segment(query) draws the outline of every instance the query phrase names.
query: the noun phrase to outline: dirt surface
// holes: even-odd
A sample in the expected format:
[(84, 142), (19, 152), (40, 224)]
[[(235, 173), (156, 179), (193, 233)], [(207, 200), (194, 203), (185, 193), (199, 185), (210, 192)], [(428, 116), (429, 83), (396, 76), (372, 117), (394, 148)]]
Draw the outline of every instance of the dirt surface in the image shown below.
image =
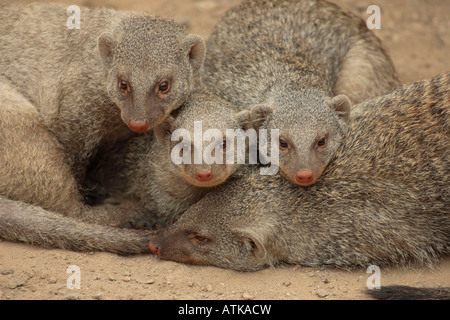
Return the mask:
[[(60, 250), (49, 250), (16, 243), (0, 241), (0, 299), (365, 299), (366, 282), (370, 276), (365, 269), (347, 271), (330, 268), (321, 269), (298, 266), (285, 266), (249, 273), (238, 272), (211, 267), (192, 266), (159, 260), (151, 255), (123, 257), (107, 253), (79, 253)], [(353, 0), (334, 0), (341, 6), (356, 13), (366, 20), (369, 16), (366, 12), (368, 5), (375, 4), (381, 8), (381, 29), (376, 31), (393, 59), (403, 83), (408, 83), (433, 76), (450, 70), (450, 0), (373, 0), (369, 1)], [(236, 0), (154, 0), (150, 1), (136, 0), (127, 1), (111, 0), (88, 1), (67, 0), (63, 3), (92, 6), (111, 6), (118, 9), (141, 10), (161, 16), (172, 17), (189, 26), (189, 31), (207, 37), (223, 13), (230, 7), (240, 2)], [(450, 287), (450, 257), (430, 268), (416, 267), (381, 269), (381, 286), (395, 284), (423, 287)], [(72, 265), (79, 266), (81, 289), (69, 289), (66, 282), (72, 274), (65, 271)], [(0, 0), (0, 3), (29, 1)]]

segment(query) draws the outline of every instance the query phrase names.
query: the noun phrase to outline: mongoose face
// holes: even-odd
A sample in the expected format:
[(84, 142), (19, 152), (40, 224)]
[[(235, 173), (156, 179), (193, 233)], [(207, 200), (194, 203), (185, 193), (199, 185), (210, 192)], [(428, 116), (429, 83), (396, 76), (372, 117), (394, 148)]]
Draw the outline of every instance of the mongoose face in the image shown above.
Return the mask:
[(176, 26), (173, 22), (162, 19), (150, 17), (144, 15), (125, 19), (114, 34), (104, 33), (100, 36), (98, 42), (99, 52), (107, 72), (107, 89), (115, 104), (120, 108), (122, 120), (132, 131), (143, 132), (153, 128), (164, 120), (169, 114), (186, 100), (192, 87), (193, 75), (202, 66), (205, 54), (205, 46), (201, 37), (197, 35), (184, 35), (180, 27)]
[(192, 94), (188, 101), (182, 108), (176, 117), (171, 117), (155, 129), (156, 138), (167, 151), (168, 160), (173, 170), (183, 179), (193, 186), (202, 187), (214, 187), (224, 182), (235, 172), (238, 167), (235, 160), (232, 164), (227, 164), (226, 159), (227, 153), (234, 151), (228, 147), (235, 141), (227, 141), (226, 131), (239, 129), (240, 125), (236, 116), (236, 107), (216, 96), (203, 91), (199, 91)]
[[(178, 262), (200, 265), (214, 265), (219, 267), (243, 271), (253, 271), (269, 266), (272, 260), (268, 248), (264, 247), (260, 241), (264, 237), (262, 225), (250, 220), (255, 217), (244, 218), (241, 214), (243, 208), (234, 201), (220, 199), (221, 207), (216, 207), (217, 200), (207, 196), (200, 201), (202, 206), (194, 204), (188, 209), (187, 214), (183, 214), (177, 222), (167, 229), (160, 230), (151, 236), (149, 246), (150, 250), (161, 259), (170, 260)], [(250, 231), (251, 224), (260, 228), (254, 232)], [(233, 211), (237, 209), (241, 211)]]
[(346, 96), (337, 96), (331, 99), (325, 96), (321, 92), (312, 90), (308, 92), (298, 93), (292, 92), (288, 95), (280, 95), (268, 102), (269, 106), (263, 105), (255, 106), (250, 112), (250, 117), (257, 129), (279, 129), (279, 138), (277, 145), (279, 152), (279, 167), (281, 172), (292, 182), (300, 186), (309, 186), (316, 182), (340, 145), (350, 112), (350, 102)]

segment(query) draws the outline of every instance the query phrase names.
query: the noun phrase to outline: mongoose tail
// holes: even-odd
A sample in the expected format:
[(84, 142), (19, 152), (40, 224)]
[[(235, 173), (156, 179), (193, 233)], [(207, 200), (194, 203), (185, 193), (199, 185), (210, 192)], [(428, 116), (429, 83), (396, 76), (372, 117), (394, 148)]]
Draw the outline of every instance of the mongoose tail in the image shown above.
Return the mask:
[(17, 241), (48, 248), (57, 248), (78, 251), (103, 251), (115, 253), (123, 255), (145, 253), (149, 253), (148, 244), (150, 232), (141, 230), (127, 229), (117, 228), (85, 223), (48, 211), (38, 207), (0, 197), (0, 238), (9, 241)]

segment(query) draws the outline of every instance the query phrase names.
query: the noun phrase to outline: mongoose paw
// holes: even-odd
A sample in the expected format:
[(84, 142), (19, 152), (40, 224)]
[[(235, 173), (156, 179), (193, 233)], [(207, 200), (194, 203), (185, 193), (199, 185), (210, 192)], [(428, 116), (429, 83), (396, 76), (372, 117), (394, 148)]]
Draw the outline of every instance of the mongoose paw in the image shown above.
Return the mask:
[[(97, 184), (95, 185), (91, 183), (87, 186), (83, 192), (84, 202), (89, 205), (92, 206), (96, 206), (111, 203), (110, 197), (111, 199), (111, 197), (105, 188)], [(116, 199), (112, 204), (117, 204), (121, 202), (115, 198), (113, 199)]]

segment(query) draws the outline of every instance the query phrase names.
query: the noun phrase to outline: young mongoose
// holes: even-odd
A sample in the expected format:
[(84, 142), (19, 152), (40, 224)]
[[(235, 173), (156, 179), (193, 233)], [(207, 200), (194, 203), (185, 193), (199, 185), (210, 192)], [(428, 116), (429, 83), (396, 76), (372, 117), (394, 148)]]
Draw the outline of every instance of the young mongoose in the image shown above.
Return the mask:
[[(238, 169), (239, 165), (236, 160), (238, 148), (231, 145), (236, 143), (233, 136), (227, 135), (227, 130), (233, 130), (244, 129), (245, 120), (242, 124), (236, 107), (230, 103), (202, 89), (198, 89), (192, 92), (186, 103), (164, 122), (153, 131), (131, 139), (118, 145), (103, 153), (96, 166), (90, 171), (89, 176), (100, 183), (109, 194), (117, 194), (136, 201), (139, 205), (155, 213), (164, 224), (172, 224), (191, 205), (199, 200), (214, 187), (226, 181)], [(214, 138), (205, 136), (207, 132), (212, 130), (218, 130), (218, 136)], [(231, 163), (226, 163), (227, 152), (232, 152), (235, 160)], [(217, 155), (216, 162), (212, 163), (204, 157), (211, 154)], [(173, 157), (183, 156), (184, 163), (177, 163)], [(183, 136), (175, 135), (180, 129)], [(199, 162), (194, 161), (197, 156), (201, 157)]]
[[(0, 183), (0, 195), (5, 195), (11, 199), (38, 205), (48, 210), (79, 218), (87, 222), (99, 222), (98, 214), (83, 204), (79, 189), (85, 178), (86, 169), (99, 147), (132, 137), (135, 133), (151, 129), (160, 123), (186, 100), (193, 86), (194, 76), (203, 63), (205, 51), (204, 41), (198, 36), (184, 34), (183, 29), (171, 21), (142, 13), (117, 11), (110, 9), (80, 9), (81, 29), (69, 29), (66, 24), (67, 16), (65, 5), (36, 3), (24, 6), (0, 5), (0, 26), (3, 31), (0, 35), (0, 75), (2, 82), (0, 105), (0, 130), (1, 142), (0, 169), (4, 174)], [(116, 225), (117, 221), (104, 221), (108, 225)]]
[(207, 40), (208, 53), (202, 73), (203, 83), (214, 83), (213, 92), (227, 99), (242, 109), (249, 109), (249, 119), (258, 127), (280, 129), (280, 170), (292, 182), (305, 187), (316, 182), (339, 145), (351, 105), (379, 95), (398, 86), (399, 82), (393, 63), (382, 47), (380, 40), (367, 28), (365, 22), (355, 15), (344, 11), (334, 4), (319, 0), (244, 0), (241, 4), (226, 13)]
[(102, 209), (89, 207), (84, 203), (83, 198), (79, 191), (79, 185), (66, 161), (67, 155), (59, 142), (53, 134), (48, 131), (35, 107), (6, 80), (0, 76), (0, 131), (0, 195), (5, 196), (12, 200), (20, 201), (39, 206), (45, 209), (78, 219), (80, 221), (115, 226), (127, 225), (131, 222), (139, 224), (147, 220), (146, 212), (140, 210)]
[(236, 175), (188, 209), (174, 225), (151, 236), (150, 250), (162, 258), (183, 262), (213, 265), (225, 268), (247, 271), (255, 270), (281, 263), (291, 263), (312, 266), (330, 265), (343, 268), (364, 267), (375, 264), (379, 267), (412, 263), (428, 265), (450, 252), (450, 72), (427, 81), (421, 81), (358, 105), (360, 111), (353, 120), (341, 146), (318, 182), (309, 188), (298, 188), (279, 175), (261, 177), (255, 167)]

